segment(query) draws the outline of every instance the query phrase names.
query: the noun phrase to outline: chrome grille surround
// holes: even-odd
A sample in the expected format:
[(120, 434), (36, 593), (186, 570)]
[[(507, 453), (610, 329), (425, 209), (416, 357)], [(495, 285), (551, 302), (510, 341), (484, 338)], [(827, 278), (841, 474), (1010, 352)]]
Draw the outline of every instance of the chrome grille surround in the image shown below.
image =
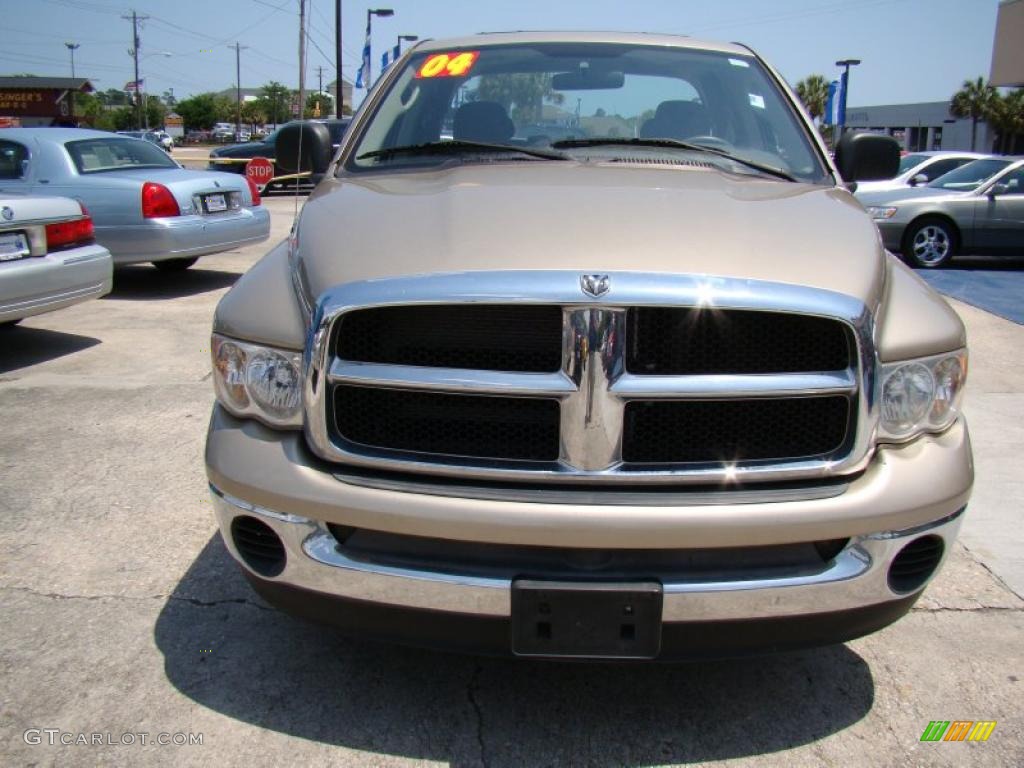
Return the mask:
[[(556, 270), (442, 273), (347, 283), (325, 291), (316, 302), (304, 353), (304, 402), (306, 442), (321, 459), (371, 469), (490, 480), (572, 483), (640, 483), (721, 485), (834, 477), (862, 470), (871, 458), (878, 421), (874, 319), (877, 309), (845, 294), (788, 284), (691, 274), (610, 272), (611, 290), (595, 300), (580, 290), (580, 272)], [(622, 463), (623, 410), (627, 400), (791, 397), (842, 394), (854, 399), (854, 432), (834, 456), (766, 462), (711, 463), (640, 467)], [(350, 444), (333, 434), (327, 415), (332, 385), (343, 384), (465, 394), (556, 398), (561, 402), (560, 453), (558, 462), (496, 461), (416, 454)], [(372, 307), (464, 303), (560, 305), (563, 309), (562, 369), (554, 373), (516, 373), (350, 362), (332, 358), (329, 347), (333, 326), (345, 312)], [(625, 372), (624, 328), (627, 309), (636, 306), (753, 310), (811, 315), (838, 320), (849, 328), (856, 347), (856, 364), (842, 371), (741, 375), (638, 375)]]

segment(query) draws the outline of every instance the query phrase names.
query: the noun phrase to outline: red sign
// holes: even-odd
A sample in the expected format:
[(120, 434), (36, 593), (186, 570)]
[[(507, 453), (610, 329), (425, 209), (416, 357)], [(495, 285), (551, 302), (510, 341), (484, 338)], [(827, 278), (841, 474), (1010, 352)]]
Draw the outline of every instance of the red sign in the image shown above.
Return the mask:
[(259, 187), (261, 187), (270, 181), (274, 176), (274, 165), (270, 160), (260, 157), (255, 157), (246, 164), (245, 171), (247, 177)]

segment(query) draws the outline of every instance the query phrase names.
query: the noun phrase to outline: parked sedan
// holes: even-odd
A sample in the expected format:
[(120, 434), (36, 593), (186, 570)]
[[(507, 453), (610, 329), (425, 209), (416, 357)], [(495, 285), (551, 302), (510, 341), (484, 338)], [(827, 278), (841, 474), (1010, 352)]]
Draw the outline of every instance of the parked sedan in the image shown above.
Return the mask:
[(116, 264), (151, 262), (163, 270), (185, 270), (201, 256), (263, 241), (269, 236), (270, 216), (262, 206), (257, 188), (244, 177), (233, 174), (187, 170), (150, 142), (110, 133), (80, 129), (28, 128), (4, 130), (0, 137), (0, 154), (10, 155), (11, 177), (0, 179), (0, 193), (70, 196), (82, 200), (94, 219), (96, 240), (110, 251)]
[(908, 262), (920, 267), (937, 267), (948, 263), (957, 253), (1020, 254), (1024, 249), (1024, 158), (1001, 157), (976, 160), (944, 175), (924, 187), (863, 195), (860, 199), (874, 219), (889, 250), (902, 253)]
[(932, 151), (907, 154), (900, 159), (898, 176), (887, 180), (862, 182), (858, 185), (854, 196), (860, 197), (867, 193), (911, 188), (924, 185), (953, 170), (974, 160), (989, 156), (981, 153), (958, 151)]
[[(283, 126), (283, 124), (259, 141), (231, 145), (210, 150), (208, 169), (244, 174), (246, 163), (254, 157), (262, 157), (273, 161), (275, 157), (276, 139)], [(350, 122), (350, 118), (319, 120), (325, 125), (330, 133), (333, 146), (336, 150)], [(274, 177), (263, 186), (265, 190), (278, 186), (283, 186), (294, 177), (277, 168), (276, 163)], [(315, 177), (310, 180), (314, 184), (319, 182), (319, 177)], [(292, 125), (299, 121), (293, 121), (284, 125)]]
[[(78, 201), (62, 197), (24, 197), (0, 195), (0, 327), (10, 326), (27, 317), (55, 310), (104, 295), (112, 288), (112, 262), (109, 252), (95, 242), (92, 219)], [(6, 155), (0, 154), (0, 181), (10, 170)]]

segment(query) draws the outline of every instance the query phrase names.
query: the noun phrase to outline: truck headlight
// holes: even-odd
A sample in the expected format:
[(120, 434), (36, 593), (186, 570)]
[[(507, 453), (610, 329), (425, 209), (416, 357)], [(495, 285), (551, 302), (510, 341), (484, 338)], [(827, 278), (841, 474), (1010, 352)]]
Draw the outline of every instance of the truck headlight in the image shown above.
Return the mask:
[(905, 441), (928, 431), (936, 432), (948, 428), (956, 419), (960, 411), (967, 370), (967, 355), (965, 349), (956, 352), (881, 366), (880, 440)]
[(898, 209), (895, 207), (884, 207), (868, 206), (867, 211), (872, 218), (876, 220), (883, 219), (890, 219), (895, 215)]
[(239, 341), (214, 334), (211, 343), (215, 389), (219, 402), (228, 410), (237, 416), (254, 417), (274, 427), (302, 427), (301, 368), (302, 353)]

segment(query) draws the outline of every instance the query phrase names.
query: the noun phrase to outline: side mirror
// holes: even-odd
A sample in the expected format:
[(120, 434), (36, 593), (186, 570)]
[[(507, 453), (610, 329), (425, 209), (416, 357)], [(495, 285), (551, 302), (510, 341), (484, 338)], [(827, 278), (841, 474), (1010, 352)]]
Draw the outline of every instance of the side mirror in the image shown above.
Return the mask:
[(929, 183), (929, 177), (923, 173), (919, 173), (910, 179), (909, 184), (911, 187), (915, 187)]
[(892, 137), (866, 132), (848, 132), (843, 135), (836, 148), (835, 161), (841, 175), (846, 182), (852, 182), (890, 179), (897, 175), (900, 161), (900, 146)]
[(333, 151), (329, 130), (323, 123), (303, 121), (283, 127), (276, 139), (274, 156), (276, 165), (287, 174), (310, 172), (320, 174), (325, 172), (332, 158)]
[(998, 196), (1008, 194), (1010, 190), (1009, 185), (1004, 183), (995, 183), (989, 190), (987, 194), (989, 198), (994, 198)]

